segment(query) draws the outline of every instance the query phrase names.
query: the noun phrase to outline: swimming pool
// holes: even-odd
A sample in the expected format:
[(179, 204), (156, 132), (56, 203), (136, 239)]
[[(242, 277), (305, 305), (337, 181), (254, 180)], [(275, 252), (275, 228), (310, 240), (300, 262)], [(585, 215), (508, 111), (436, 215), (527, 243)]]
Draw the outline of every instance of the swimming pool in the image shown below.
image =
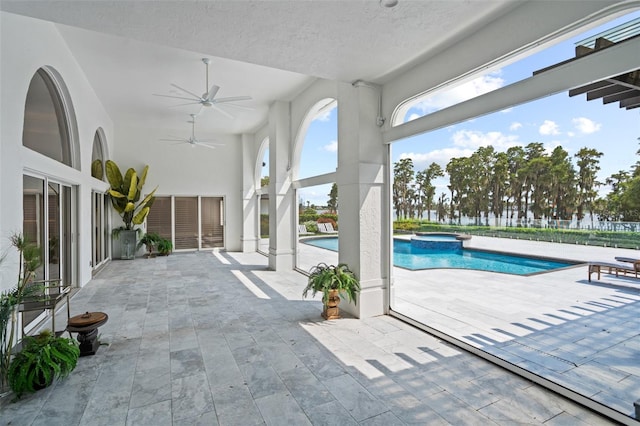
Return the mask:
[[(466, 248), (454, 251), (448, 250), (441, 250), (418, 247), (406, 240), (394, 239), (394, 266), (412, 270), (418, 270), (444, 268), (467, 269), (522, 275), (529, 275), (567, 267), (575, 265), (572, 263), (546, 259), (498, 253)], [(313, 238), (301, 240), (303, 243), (338, 252), (338, 237), (324, 237), (322, 238)]]

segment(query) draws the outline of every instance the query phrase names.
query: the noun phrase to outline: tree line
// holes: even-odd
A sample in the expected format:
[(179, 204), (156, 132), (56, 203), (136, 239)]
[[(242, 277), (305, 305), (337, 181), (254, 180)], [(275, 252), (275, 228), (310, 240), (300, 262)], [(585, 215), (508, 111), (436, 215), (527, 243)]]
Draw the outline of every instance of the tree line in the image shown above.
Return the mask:
[[(431, 220), (431, 211), (435, 209), (437, 221), (444, 221), (447, 217), (452, 221), (465, 216), (487, 221), (490, 215), (500, 218), (523, 220), (530, 211), (534, 219), (551, 219), (570, 220), (575, 216), (579, 222), (588, 214), (597, 216), (601, 220), (640, 221), (640, 162), (636, 162), (630, 171), (621, 171), (610, 176), (603, 183), (597, 180), (602, 152), (586, 147), (580, 149), (572, 158), (564, 148), (558, 146), (550, 153), (546, 152), (542, 143), (532, 142), (525, 146), (514, 146), (503, 152), (497, 152), (493, 146), (480, 147), (471, 156), (452, 158), (444, 169), (436, 163), (431, 163), (425, 170), (415, 172), (412, 158), (404, 158), (395, 163), (393, 168), (394, 178), (392, 201), (398, 219), (418, 218)], [(444, 176), (446, 171), (449, 177), (448, 192), (443, 192), (436, 198), (434, 180)], [(612, 191), (604, 197), (598, 197), (598, 188), (604, 184), (611, 185)]]

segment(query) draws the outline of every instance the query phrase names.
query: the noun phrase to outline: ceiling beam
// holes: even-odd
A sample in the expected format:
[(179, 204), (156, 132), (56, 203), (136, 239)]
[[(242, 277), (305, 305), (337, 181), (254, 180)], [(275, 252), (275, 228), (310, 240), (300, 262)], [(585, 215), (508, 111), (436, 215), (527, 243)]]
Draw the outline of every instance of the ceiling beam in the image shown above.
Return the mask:
[(628, 109), (637, 108), (640, 104), (640, 96), (635, 96), (637, 97), (633, 97), (625, 99), (620, 101), (620, 107), (626, 108)]
[(636, 96), (640, 95), (640, 91), (639, 90), (635, 90), (629, 89), (629, 91), (627, 92), (621, 92), (616, 94), (603, 97), (603, 104), (607, 104), (625, 99), (632, 96)]

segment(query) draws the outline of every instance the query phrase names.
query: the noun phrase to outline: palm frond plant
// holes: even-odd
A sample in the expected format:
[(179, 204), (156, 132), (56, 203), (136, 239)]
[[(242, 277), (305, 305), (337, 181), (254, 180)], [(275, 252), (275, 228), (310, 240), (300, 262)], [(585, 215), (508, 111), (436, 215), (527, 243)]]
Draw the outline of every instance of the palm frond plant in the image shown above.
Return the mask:
[[(11, 245), (19, 252), (18, 265), (18, 276), (16, 286), (10, 289), (0, 293), (0, 394), (7, 392), (9, 388), (8, 373), (14, 347), (16, 343), (17, 333), (17, 308), (25, 299), (40, 292), (42, 286), (32, 284), (36, 274), (36, 270), (40, 265), (40, 248), (30, 243), (19, 233), (15, 233), (10, 238)], [(3, 255), (0, 261), (5, 260)]]
[(157, 247), (160, 241), (161, 241), (161, 237), (156, 233), (145, 233), (140, 239), (137, 244), (138, 251), (143, 245), (146, 247), (148, 257), (152, 257), (154, 251)]
[(57, 337), (50, 330), (44, 330), (37, 337), (28, 336), (23, 339), (23, 348), (12, 360), (9, 369), (9, 384), (15, 395), (15, 399), (19, 399), (24, 393), (32, 393), (52, 384), (54, 379), (66, 377), (69, 373), (75, 369), (80, 352), (77, 342), (73, 339), (61, 337)]
[(340, 318), (339, 311), (337, 306), (340, 300), (339, 294), (345, 294), (350, 302), (357, 303), (357, 295), (360, 290), (360, 283), (354, 272), (350, 270), (347, 264), (341, 263), (337, 265), (329, 265), (325, 263), (320, 263), (312, 268), (310, 271), (307, 285), (303, 291), (302, 297), (307, 297), (309, 291), (313, 292), (310, 296), (314, 297), (320, 291), (323, 295), (323, 316), (327, 319)]

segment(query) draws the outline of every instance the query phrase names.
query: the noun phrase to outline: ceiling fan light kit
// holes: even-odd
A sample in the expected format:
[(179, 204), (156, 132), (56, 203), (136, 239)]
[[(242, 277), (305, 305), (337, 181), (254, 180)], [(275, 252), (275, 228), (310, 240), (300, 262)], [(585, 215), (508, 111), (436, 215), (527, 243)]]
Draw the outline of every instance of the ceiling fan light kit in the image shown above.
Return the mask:
[(173, 144), (180, 144), (184, 143), (189, 144), (193, 149), (196, 145), (199, 146), (214, 149), (218, 146), (224, 146), (224, 143), (217, 142), (214, 140), (199, 140), (195, 135), (195, 121), (197, 114), (190, 114), (191, 120), (187, 122), (192, 124), (192, 130), (190, 138), (185, 139), (178, 138), (168, 139), (159, 139), (162, 141), (167, 141), (176, 142)]
[(175, 106), (195, 105), (199, 105), (202, 107), (213, 107), (218, 111), (230, 118), (234, 118), (231, 114), (217, 107), (218, 104), (226, 104), (232, 106), (237, 106), (230, 103), (232, 102), (245, 101), (253, 99), (249, 96), (240, 96), (221, 98), (215, 98), (220, 88), (220, 87), (214, 84), (209, 87), (209, 66), (211, 63), (211, 58), (201, 58), (206, 68), (205, 73), (205, 91), (201, 96), (191, 91), (172, 83), (170, 85), (185, 94), (183, 96), (156, 94), (153, 95), (156, 96), (165, 97), (190, 101), (189, 103), (181, 104)]

